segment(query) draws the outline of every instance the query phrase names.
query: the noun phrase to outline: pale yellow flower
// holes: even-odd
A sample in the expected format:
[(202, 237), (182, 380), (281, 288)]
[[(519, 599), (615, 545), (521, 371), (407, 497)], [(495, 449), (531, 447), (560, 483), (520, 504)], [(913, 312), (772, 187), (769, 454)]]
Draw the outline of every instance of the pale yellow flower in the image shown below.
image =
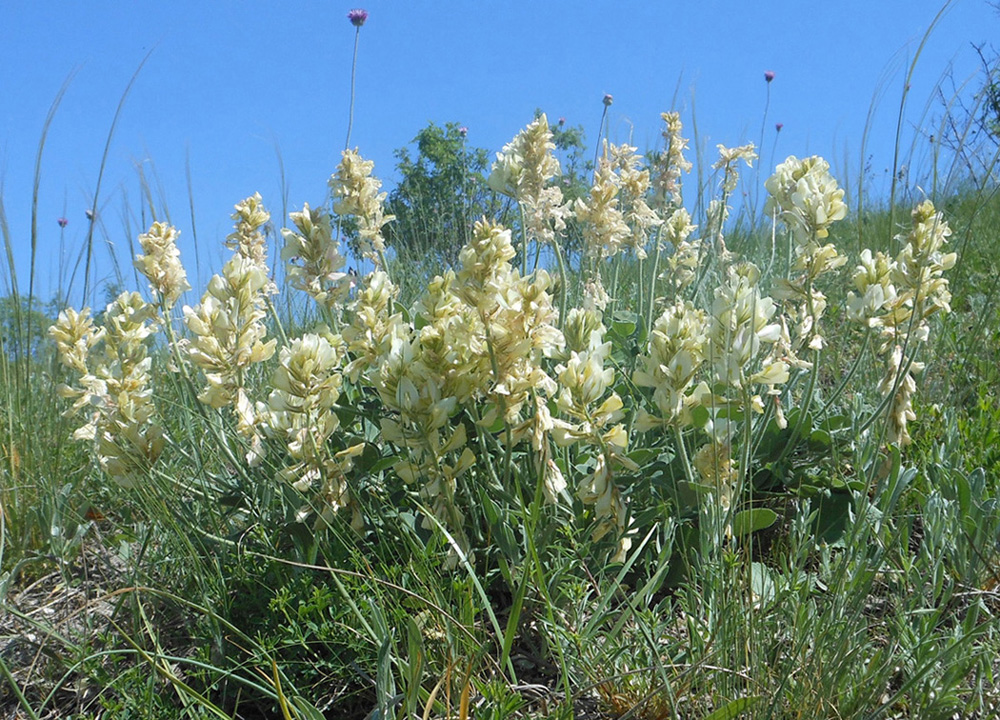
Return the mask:
[(287, 263), (287, 277), (292, 286), (307, 293), (320, 305), (330, 309), (346, 297), (350, 289), (350, 277), (342, 270), (346, 261), (339, 251), (338, 243), (332, 236), (332, 230), (329, 216), (323, 208), (312, 208), (306, 203), (302, 211), (289, 214), (297, 230), (286, 229), (281, 230), (286, 243), (280, 257)]
[(155, 299), (162, 299), (166, 308), (172, 307), (182, 294), (190, 289), (184, 268), (180, 261), (180, 254), (175, 242), (180, 233), (173, 226), (155, 221), (147, 233), (140, 234), (138, 240), (145, 254), (136, 255), (135, 266), (149, 281)]
[(382, 182), (372, 176), (375, 162), (363, 160), (356, 150), (343, 150), (341, 162), (335, 174), (331, 176), (329, 183), (334, 199), (334, 211), (342, 215), (351, 215), (356, 218), (358, 225), (358, 238), (362, 256), (380, 265), (385, 251), (385, 242), (382, 232), (383, 227), (396, 218), (384, 213), (385, 192), (379, 192)]
[(847, 207), (843, 201), (844, 190), (838, 187), (836, 180), (829, 174), (829, 165), (822, 157), (814, 156), (801, 160), (790, 155), (764, 184), (770, 195), (765, 208), (765, 213), (777, 213), (779, 218), (793, 233), (800, 246), (828, 236), (828, 228), (834, 222), (846, 217)]
[(666, 126), (662, 134), (666, 145), (664, 152), (659, 155), (652, 178), (653, 196), (651, 204), (656, 210), (662, 210), (672, 203), (680, 205), (681, 200), (681, 172), (690, 172), (692, 164), (684, 158), (684, 151), (687, 147), (689, 141), (682, 137), (682, 125), (679, 112), (670, 112), (660, 114)]
[(668, 424), (676, 422), (682, 417), (687, 393), (704, 361), (708, 344), (707, 319), (703, 311), (697, 309), (689, 302), (678, 301), (672, 306), (668, 307), (656, 321), (651, 334), (646, 355), (642, 357), (643, 366), (633, 374), (633, 382), (640, 387), (650, 387), (654, 389), (653, 400), (664, 422)]

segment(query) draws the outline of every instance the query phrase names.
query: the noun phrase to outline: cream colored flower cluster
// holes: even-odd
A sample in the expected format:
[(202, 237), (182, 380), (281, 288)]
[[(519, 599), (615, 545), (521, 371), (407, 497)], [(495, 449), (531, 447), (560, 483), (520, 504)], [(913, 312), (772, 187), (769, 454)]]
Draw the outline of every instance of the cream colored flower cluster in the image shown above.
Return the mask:
[(496, 411), (501, 411), (505, 422), (516, 424), (522, 406), (532, 391), (540, 391), (549, 396), (555, 392), (555, 382), (542, 370), (542, 359), (554, 355), (563, 345), (563, 335), (558, 329), (558, 315), (550, 295), (551, 279), (546, 270), (540, 270), (524, 278), (509, 264), (514, 254), (509, 231), (494, 223), (480, 221), (475, 224), (472, 240), (460, 253), (461, 267), (457, 276), (459, 297), (476, 312), (481, 324), (487, 363), (483, 366), (492, 371), (490, 398)]
[[(49, 333), (56, 343), (63, 363), (80, 374), (78, 387), (60, 386), (59, 394), (74, 400), (70, 414), (85, 414), (86, 422), (74, 432), (74, 439), (94, 441), (98, 460), (102, 469), (123, 485), (133, 485), (143, 477), (162, 452), (164, 440), (162, 427), (156, 422), (150, 382), (151, 358), (147, 355), (146, 340), (153, 333), (157, 308), (144, 302), (137, 292), (124, 292), (108, 305), (104, 314), (104, 328), (95, 327), (88, 308), (79, 313), (69, 310), (63, 311)], [(103, 354), (91, 353), (103, 341)]]
[(253, 408), (245, 390), (248, 372), (251, 367), (268, 359), (274, 354), (276, 343), (274, 339), (265, 341), (266, 294), (274, 291), (273, 283), (269, 280), (263, 236), (258, 230), (270, 217), (260, 202), (260, 196), (256, 194), (235, 207), (236, 231), (227, 238), (227, 245), (235, 250), (235, 254), (225, 265), (221, 275), (214, 275), (208, 283), (208, 289), (196, 307), (183, 307), (184, 321), (190, 335), (179, 343), (180, 350), (187, 359), (204, 372), (206, 385), (198, 397), (204, 403), (216, 409), (231, 405), (235, 407), (238, 431), (252, 444), (247, 458), (254, 462), (260, 459), (262, 451)]
[[(556, 402), (561, 417), (553, 420), (553, 438), (561, 447), (580, 443), (592, 447), (595, 453), (593, 470), (580, 481), (577, 492), (583, 503), (594, 507), (597, 524), (593, 534), (595, 541), (614, 529), (619, 537), (619, 549), (613, 561), (622, 562), (631, 543), (626, 533), (626, 504), (614, 480), (615, 469), (638, 470), (637, 465), (625, 455), (629, 436), (621, 421), (624, 417), (624, 403), (615, 391), (608, 392), (614, 380), (614, 369), (605, 366), (611, 354), (611, 342), (603, 342), (605, 327), (597, 322), (588, 339), (585, 351), (571, 351), (568, 360), (556, 367), (560, 389)], [(593, 327), (596, 323), (591, 319), (580, 324)]]
[(385, 241), (381, 232), (385, 225), (395, 219), (393, 215), (385, 215), (383, 205), (387, 194), (379, 191), (381, 187), (381, 181), (371, 176), (375, 162), (363, 160), (356, 150), (343, 150), (342, 159), (335, 174), (331, 176), (328, 183), (334, 199), (334, 209), (338, 214), (353, 216), (357, 219), (359, 243), (362, 256), (371, 260), (378, 265), (384, 265)]
[[(765, 405), (759, 393), (762, 388), (766, 395), (777, 398), (780, 392), (776, 387), (787, 382), (789, 377), (789, 365), (782, 351), (787, 348), (787, 336), (782, 323), (774, 321), (777, 308), (772, 298), (761, 294), (759, 287), (760, 271), (753, 263), (740, 263), (727, 268), (727, 276), (715, 291), (710, 324), (708, 353), (715, 383), (728, 386), (732, 393), (727, 405), (739, 407), (746, 412), (762, 413)], [(726, 436), (728, 421), (715, 417), (713, 429), (717, 437)]]
[(565, 218), (568, 213), (560, 188), (549, 183), (562, 172), (553, 152), (555, 148), (546, 115), (542, 114), (531, 123), (498, 153), (487, 181), (489, 187), (518, 201), (524, 213), (526, 241), (534, 240), (541, 243), (552, 243), (565, 227)]
[(691, 221), (691, 217), (686, 209), (680, 207), (673, 211), (661, 228), (660, 237), (670, 244), (672, 251), (667, 260), (667, 268), (658, 278), (661, 282), (668, 283), (673, 295), (677, 296), (695, 281), (702, 259), (702, 241), (697, 238), (688, 240), (696, 228)]
[(923, 364), (912, 360), (913, 347), (908, 348), (909, 360), (903, 352), (908, 343), (926, 342), (929, 335), (928, 319), (937, 312), (950, 313), (950, 292), (943, 274), (955, 265), (957, 254), (943, 252), (952, 230), (930, 200), (917, 204), (912, 213), (911, 230), (896, 238), (904, 245), (894, 260), (880, 252), (864, 251), (852, 278), (855, 288), (860, 294), (848, 293), (847, 304), (849, 318), (881, 331), (882, 342), (879, 351), (885, 357), (886, 371), (879, 388), (884, 396), (890, 397), (888, 442), (907, 446), (911, 441), (906, 425), (915, 418), (911, 400), (917, 386), (913, 376), (923, 368)]
[(581, 198), (577, 199), (574, 206), (576, 217), (582, 223), (586, 252), (589, 257), (596, 259), (614, 257), (632, 233), (626, 222), (619, 198), (621, 187), (620, 179), (615, 172), (612, 147), (604, 140), (604, 151), (595, 172), (595, 178), (587, 199)]
[(670, 112), (660, 114), (666, 126), (662, 134), (665, 142), (665, 151), (660, 154), (656, 163), (652, 181), (653, 191), (651, 205), (654, 209), (661, 211), (671, 205), (681, 205), (681, 178), (683, 172), (690, 172), (693, 164), (685, 158), (684, 153), (689, 141), (682, 137), (682, 123), (678, 112)]
[(191, 289), (188, 283), (185, 270), (180, 260), (180, 254), (175, 242), (180, 233), (173, 226), (155, 221), (148, 232), (139, 235), (138, 239), (144, 253), (136, 256), (134, 266), (149, 280), (154, 300), (162, 303), (166, 310), (172, 307), (184, 292)]
[(843, 200), (844, 190), (838, 187), (836, 180), (829, 174), (829, 165), (822, 157), (814, 156), (801, 160), (791, 155), (776, 168), (775, 172), (764, 184), (770, 195), (765, 207), (765, 214), (776, 213), (778, 217), (795, 236), (799, 246), (805, 246), (828, 236), (828, 228), (832, 223), (846, 217), (847, 207)]
[(770, 194), (764, 212), (774, 213), (789, 230), (794, 240), (792, 270), (796, 275), (777, 282), (773, 297), (790, 302), (789, 314), (797, 324), (796, 334), (799, 345), (814, 350), (822, 349), (825, 341), (818, 329), (827, 305), (826, 296), (814, 286), (819, 278), (840, 268), (847, 260), (832, 243), (821, 245), (817, 240), (828, 237), (830, 225), (846, 216), (847, 207), (843, 200), (844, 192), (830, 174), (828, 162), (816, 156), (802, 160), (791, 155), (764, 184)]
[[(562, 347), (562, 336), (556, 327), (557, 316), (548, 289), (551, 281), (543, 270), (523, 279), (509, 263), (513, 255), (509, 230), (482, 220), (474, 228), (472, 241), (461, 251), (459, 273), (449, 271), (433, 280), (413, 309), (416, 329), (398, 322), (385, 325), (392, 334), (390, 342), (378, 341), (377, 314), (357, 315), (364, 327), (354, 326), (355, 340), (362, 343), (378, 369), (370, 375), (386, 407), (399, 417), (383, 421), (383, 437), (409, 450), (409, 456), (396, 465), (399, 475), (410, 482), (424, 479), (423, 495), (431, 502), (436, 516), (454, 532), (461, 531), (461, 515), (454, 501), (456, 479), (476, 458), (466, 443), (465, 424), (452, 425), (451, 418), (463, 407), (488, 408), (478, 422), (486, 427), (498, 418), (511, 427), (514, 442), (545, 432), (546, 419), (537, 402), (531, 404), (530, 418), (524, 419), (521, 411), (532, 394), (552, 394), (556, 386), (542, 368), (542, 359)], [(551, 472), (546, 452), (539, 446), (537, 461), (542, 472)]]
[(329, 216), (323, 208), (311, 208), (307, 202), (302, 211), (290, 213), (290, 218), (295, 226), (295, 230), (286, 228), (281, 231), (286, 243), (281, 254), (287, 268), (286, 275), (291, 285), (309, 295), (316, 303), (330, 311), (345, 299), (350, 290), (350, 277), (342, 270), (346, 262), (339, 250), (339, 243), (332, 236), (332, 229)]
[(651, 231), (662, 224), (664, 220), (645, 202), (651, 187), (649, 168), (641, 168), (642, 157), (636, 153), (636, 148), (625, 144), (617, 146), (609, 145), (612, 167), (620, 185), (619, 199), (623, 210), (623, 219), (629, 230), (629, 235), (624, 241), (624, 246), (630, 248), (639, 260), (647, 257), (646, 248)]
[(653, 401), (660, 414), (656, 418), (642, 408), (638, 411), (635, 423), (636, 430), (644, 433), (657, 427), (686, 426), (692, 423), (690, 410), (700, 403), (703, 392), (696, 394), (690, 392), (706, 358), (709, 337), (707, 331), (708, 319), (703, 311), (696, 308), (690, 303), (678, 300), (664, 311), (654, 324), (648, 347), (648, 353), (642, 357), (643, 367), (634, 373), (633, 380), (637, 386), (654, 388)]
[(251, 261), (263, 269), (266, 274), (269, 270), (267, 260), (266, 237), (262, 229), (270, 219), (270, 213), (264, 208), (262, 198), (259, 193), (255, 193), (235, 206), (235, 212), (230, 216), (235, 222), (234, 231), (227, 236), (225, 246), (239, 255)]
[(258, 412), (267, 435), (282, 440), (293, 463), (279, 471), (278, 476), (301, 492), (319, 496), (323, 501), (319, 513), (319, 521), (329, 523), (340, 508), (351, 508), (353, 528), (360, 529), (363, 525), (361, 512), (348, 487), (346, 477), (364, 446), (362, 442), (335, 453), (330, 449), (330, 439), (341, 425), (333, 409), (340, 395), (342, 376), (339, 370), (345, 349), (341, 337), (324, 332), (307, 334), (294, 340), (280, 351), (278, 367), (271, 378), (272, 391), (265, 406), (259, 407)]
[(743, 160), (748, 167), (752, 167), (753, 161), (757, 159), (755, 146), (752, 143), (732, 148), (719, 144), (717, 147), (719, 158), (713, 166), (714, 171), (722, 171), (722, 179), (720, 183), (721, 197), (710, 201), (707, 211), (702, 235), (703, 239), (709, 241), (721, 263), (726, 264), (732, 261), (732, 255), (727, 249), (724, 238), (725, 226), (730, 214), (729, 197), (736, 188), (739, 180), (739, 161)]

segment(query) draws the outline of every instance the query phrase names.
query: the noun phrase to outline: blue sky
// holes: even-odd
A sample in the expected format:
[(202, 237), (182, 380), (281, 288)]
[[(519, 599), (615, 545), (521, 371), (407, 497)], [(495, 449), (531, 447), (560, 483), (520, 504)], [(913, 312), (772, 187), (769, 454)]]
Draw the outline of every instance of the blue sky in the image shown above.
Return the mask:
[[(853, 185), (861, 164), (861, 142), (873, 97), (878, 97), (867, 147), (876, 184), (890, 166), (900, 95), (910, 61), (942, 3), (919, 0), (877, 0), (818, 3), (796, 1), (606, 2), (393, 2), (372, 0), (363, 5), (371, 16), (361, 31), (352, 144), (373, 161), (388, 190), (394, 181), (393, 153), (429, 122), (459, 122), (469, 128), (468, 142), (495, 152), (531, 119), (535, 107), (584, 127), (590, 143), (596, 138), (604, 93), (614, 94), (609, 126), (612, 140), (652, 149), (660, 136), (660, 111), (679, 109), (688, 128), (695, 116), (703, 148), (757, 142), (764, 125), (763, 160), (822, 153)], [(354, 5), (332, 1), (285, 3), (244, 0), (149, 2), (3, 0), (0, 4), (0, 184), (21, 286), (27, 285), (32, 181), (38, 144), (48, 109), (67, 78), (73, 76), (52, 124), (42, 160), (36, 283), (45, 297), (57, 288), (60, 266), (67, 273), (83, 240), (104, 146), (119, 99), (143, 58), (151, 52), (124, 105), (112, 142), (99, 199), (98, 282), (112, 275), (106, 242), (127, 257), (129, 237), (141, 232), (139, 167), (182, 234), (182, 255), (194, 282), (195, 264), (185, 165), (190, 162), (202, 284), (221, 264), (233, 204), (259, 190), (277, 222), (282, 209), (280, 155), (291, 209), (322, 201), (346, 135), (354, 30), (345, 15)], [(954, 0), (928, 41), (911, 82), (905, 136), (922, 122), (928, 127), (939, 107), (931, 97), (943, 74), (950, 70), (959, 83), (973, 75), (979, 65), (971, 46), (1000, 37), (1000, 13), (984, 0)], [(765, 122), (766, 69), (775, 73)], [(4, 263), (0, 268), (0, 293), (11, 282)], [(57, 219), (64, 214), (70, 222), (61, 234)], [(70, 300), (79, 304), (79, 278)]]

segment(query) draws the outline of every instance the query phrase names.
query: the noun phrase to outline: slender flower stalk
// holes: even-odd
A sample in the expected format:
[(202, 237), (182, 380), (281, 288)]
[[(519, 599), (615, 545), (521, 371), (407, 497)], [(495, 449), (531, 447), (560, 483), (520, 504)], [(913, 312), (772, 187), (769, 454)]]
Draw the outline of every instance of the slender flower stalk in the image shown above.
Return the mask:
[(344, 148), (346, 151), (350, 146), (350, 139), (352, 130), (355, 100), (355, 88), (357, 61), (360, 32), (361, 28), (368, 18), (368, 12), (363, 9), (352, 9), (347, 16), (352, 25), (356, 28), (354, 46), (352, 59), (351, 78), (350, 100), (349, 107), (349, 119)]

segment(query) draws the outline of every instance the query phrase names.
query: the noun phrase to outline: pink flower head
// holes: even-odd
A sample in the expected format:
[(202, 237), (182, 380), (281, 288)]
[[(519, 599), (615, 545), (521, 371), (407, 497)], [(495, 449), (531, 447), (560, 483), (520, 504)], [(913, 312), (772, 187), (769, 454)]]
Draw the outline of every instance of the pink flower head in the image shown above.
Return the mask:
[(88, 210), (85, 210), (85, 214), (88, 220), (93, 221), (95, 216), (94, 211), (90, 209), (86, 209)]
[(783, 127), (783, 123), (779, 122), (778, 121), (775, 125), (775, 129), (777, 133), (781, 131)]
[(560, 117), (558, 120), (558, 125), (560, 126), (564, 126), (566, 121), (565, 117)]
[(769, 70), (764, 72), (764, 76), (767, 83), (769, 83), (773, 81), (775, 77), (775, 73)]
[(613, 95), (609, 93), (606, 93), (603, 98), (603, 103), (606, 107), (612, 105), (613, 101)]
[(465, 126), (461, 126), (458, 130), (459, 133), (461, 137), (465, 138), (466, 137), (468, 132), (468, 128)]
[(363, 9), (353, 9), (348, 12), (347, 17), (354, 27), (360, 27), (365, 23), (368, 18), (368, 12)]
[(58, 225), (62, 228), (66, 227), (68, 223), (68, 219), (64, 217), (59, 217), (57, 220)]

